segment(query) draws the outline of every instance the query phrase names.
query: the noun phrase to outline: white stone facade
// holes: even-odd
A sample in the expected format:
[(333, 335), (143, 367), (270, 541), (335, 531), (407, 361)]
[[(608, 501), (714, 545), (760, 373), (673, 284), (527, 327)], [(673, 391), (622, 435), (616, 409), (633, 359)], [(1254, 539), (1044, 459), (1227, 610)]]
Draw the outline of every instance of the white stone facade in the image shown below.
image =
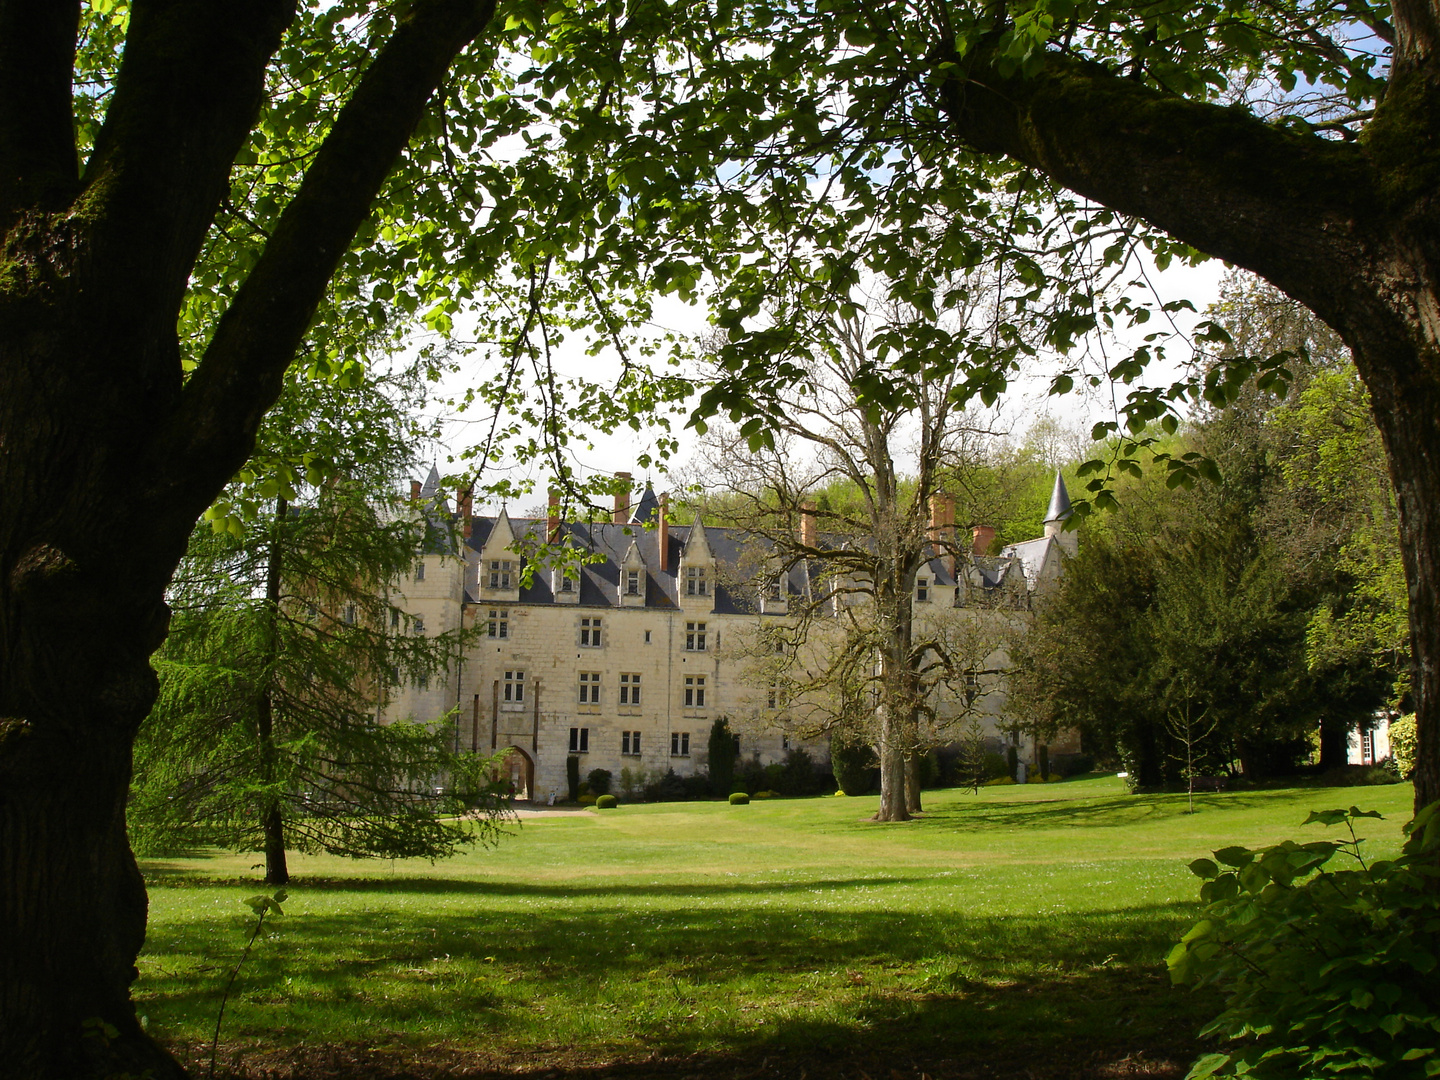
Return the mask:
[[(808, 729), (805, 704), (779, 700), (755, 661), (756, 642), (769, 630), (789, 624), (789, 598), (810, 588), (802, 565), (776, 591), (748, 588), (735, 566), (758, 563), (739, 530), (661, 524), (659, 503), (649, 491), (633, 515), (617, 508), (617, 522), (581, 523), (450, 514), (433, 473), (421, 497), (439, 540), (397, 584), (392, 598), (430, 637), (464, 628), (472, 633), (455, 664), (423, 685), (393, 687), (380, 720), (451, 718), (456, 748), (487, 754), (513, 748), (507, 764), (517, 794), (541, 801), (567, 792), (566, 758), (579, 757), (581, 778), (596, 767), (611, 771), (617, 782), (623, 768), (656, 779), (670, 769), (683, 776), (705, 771), (709, 733), (716, 717), (729, 718), (743, 757), (776, 763), (793, 747), (803, 748), (821, 765), (829, 758), (825, 740), (799, 738)], [(1074, 534), (1051, 534), (1007, 549), (996, 556), (961, 558), (961, 574), (954, 573), (954, 555), (936, 558), (916, 576), (916, 627), (979, 620), (1000, 630), (974, 681), (988, 729), (994, 734), (1004, 712), (1003, 672), (1008, 663), (1000, 639), (1024, 628), (1031, 594), (1057, 578)], [(518, 548), (541, 552), (566, 537), (574, 547), (604, 554), (604, 561), (568, 571), (537, 565), (528, 583)], [(822, 629), (793, 663), (816, 663), (825, 638)], [(986, 604), (969, 602), (983, 592)]]

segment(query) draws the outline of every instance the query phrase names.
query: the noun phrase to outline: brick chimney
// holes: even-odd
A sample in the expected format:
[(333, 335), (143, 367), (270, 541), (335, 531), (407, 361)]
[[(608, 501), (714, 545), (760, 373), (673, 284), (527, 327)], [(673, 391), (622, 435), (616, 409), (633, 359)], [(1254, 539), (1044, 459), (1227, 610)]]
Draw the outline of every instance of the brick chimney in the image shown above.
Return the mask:
[(457, 512), (463, 527), (463, 535), (469, 536), (473, 514), (472, 489), (469, 485), (457, 490)]
[(977, 525), (972, 528), (972, 553), (977, 556), (985, 556), (994, 540), (996, 532), (995, 527), (984, 525)]
[(422, 485), (421, 481), (411, 480), (411, 486), (410, 501), (414, 502), (418, 502), (421, 494)]
[(669, 569), (668, 544), (669, 537), (668, 528), (668, 492), (659, 495), (659, 510), (657, 524), (657, 540), (659, 556), (659, 570), (667, 573)]
[(557, 544), (560, 539), (560, 517), (559, 513), (560, 501), (560, 495), (557, 489), (550, 488), (548, 492), (548, 505), (546, 539), (547, 544)]
[(955, 570), (955, 530), (954, 526), (955, 506), (955, 496), (944, 493), (935, 493), (930, 496), (929, 503), (930, 514), (928, 536), (940, 555), (949, 573), (953, 578)]
[(816, 504), (810, 500), (800, 504), (800, 513), (799, 542), (802, 546), (813, 548), (817, 546), (817, 539)]
[(616, 472), (616, 481), (623, 481), (624, 485), (623, 491), (617, 491), (614, 498), (613, 524), (624, 524), (629, 522), (632, 473), (628, 472)]

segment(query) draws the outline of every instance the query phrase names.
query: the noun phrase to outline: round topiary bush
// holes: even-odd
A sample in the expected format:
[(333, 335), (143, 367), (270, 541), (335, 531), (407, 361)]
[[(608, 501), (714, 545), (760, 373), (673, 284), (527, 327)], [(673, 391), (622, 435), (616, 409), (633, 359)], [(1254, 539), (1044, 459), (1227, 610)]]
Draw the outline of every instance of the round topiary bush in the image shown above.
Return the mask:
[(617, 805), (615, 796), (609, 794), (605, 794), (598, 797), (595, 802), (595, 809), (601, 809), (613, 808)]
[(732, 805), (747, 805), (750, 801), (750, 796), (744, 792), (734, 792), (729, 797), (729, 803)]

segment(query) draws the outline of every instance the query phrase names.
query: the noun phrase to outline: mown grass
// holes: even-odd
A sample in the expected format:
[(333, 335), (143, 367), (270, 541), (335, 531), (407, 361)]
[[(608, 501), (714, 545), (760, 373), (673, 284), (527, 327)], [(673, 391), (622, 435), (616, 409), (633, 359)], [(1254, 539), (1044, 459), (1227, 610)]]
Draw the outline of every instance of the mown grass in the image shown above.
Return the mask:
[[(1309, 809), (1358, 803), (1387, 815), (1369, 831), (1376, 852), (1396, 849), (1412, 796), (1410, 785), (1343, 791), (1307, 789), (1197, 796), (1198, 813), (1187, 815), (1184, 796), (1129, 796), (1112, 776), (1052, 785), (927, 793), (927, 816), (902, 826), (870, 824), (874, 798), (645, 805), (523, 822), (498, 847), (434, 865), (296, 857), (286, 914), (268, 924), (226, 1007), (225, 1040), (255, 1046), (337, 1043), (382, 1048), (440, 1044), (501, 1055), (557, 1055), (599, 1060), (648, 1055), (845, 1052), (848, 1047), (923, 1044), (948, 1054), (1056, 1055), (1133, 1046), (1185, 1055), (1216, 1001), (1167, 986), (1162, 956), (1193, 917), (1197, 882), (1185, 864), (1217, 847), (1319, 836), (1322, 827), (1298, 828)], [(151, 889), (150, 929), (136, 995), (152, 1031), (180, 1046), (208, 1041), (225, 978), (254, 922), (242, 900), (260, 890), (254, 856), (219, 856), (143, 863)]]

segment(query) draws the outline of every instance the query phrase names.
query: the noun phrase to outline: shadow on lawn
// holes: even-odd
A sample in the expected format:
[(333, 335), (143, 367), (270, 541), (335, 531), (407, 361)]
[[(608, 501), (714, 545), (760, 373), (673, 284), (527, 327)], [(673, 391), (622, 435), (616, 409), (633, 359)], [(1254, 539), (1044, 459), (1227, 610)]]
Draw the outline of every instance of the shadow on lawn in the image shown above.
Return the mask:
[[(1213, 1010), (1213, 1002), (1167, 987), (1161, 956), (1194, 915), (1189, 905), (1168, 905), (1063, 917), (973, 917), (874, 910), (681, 908), (658, 911), (498, 911), (478, 902), (471, 911), (436, 913), (394, 911), (316, 916), (297, 913), (274, 925), (268, 946), (252, 956), (226, 1016), (229, 1036), (272, 1044), (417, 1043), (534, 1048), (580, 1046), (597, 1055), (655, 1050), (670, 1058), (696, 1054), (765, 1054), (782, 1047), (810, 1054), (918, 1045), (973, 1057), (1023, 1044), (1039, 1055), (1065, 1054), (1101, 1033), (1107, 1049), (1130, 1038), (1139, 1047), (1184, 1043)], [(214, 918), (152, 929), (137, 990), (143, 1009), (162, 1032), (204, 1031), (213, 1020), (217, 978), (239, 946), (234, 920)], [(166, 972), (151, 956), (209, 957), (192, 968)]]
[[(930, 874), (905, 877), (892, 875), (841, 879), (805, 879), (793, 881), (742, 881), (706, 884), (645, 882), (637, 883), (627, 878), (624, 883), (583, 885), (570, 882), (551, 884), (422, 877), (320, 878), (295, 877), (290, 886), (291, 891), (421, 894), (488, 897), (530, 897), (554, 900), (594, 897), (712, 897), (821, 892), (928, 883), (934, 879)], [(218, 879), (180, 867), (168, 868), (153, 862), (142, 863), (148, 888), (226, 887), (265, 888), (252, 878)]]
[[(1122, 795), (1083, 801), (1061, 798), (998, 803), (982, 801), (949, 803), (924, 813), (921, 824), (963, 828), (967, 831), (1072, 828), (1126, 828), (1137, 824), (1187, 816), (1188, 796), (1183, 793), (1140, 796)], [(1273, 793), (1232, 793), (1195, 795), (1196, 812), (1247, 809), (1276, 802)]]

